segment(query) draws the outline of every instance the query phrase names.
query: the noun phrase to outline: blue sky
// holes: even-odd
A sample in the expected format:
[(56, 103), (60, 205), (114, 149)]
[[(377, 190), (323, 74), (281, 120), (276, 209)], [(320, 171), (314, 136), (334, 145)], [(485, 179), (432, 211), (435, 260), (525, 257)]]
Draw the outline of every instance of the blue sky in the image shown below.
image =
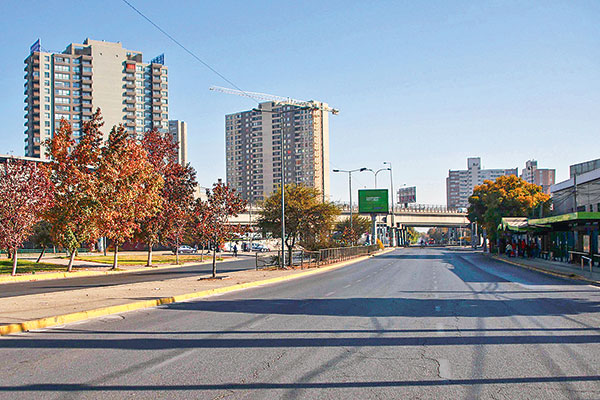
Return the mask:
[[(395, 187), (416, 184), (419, 203), (445, 204), (445, 179), (449, 169), (465, 169), (467, 156), (481, 156), (484, 168), (523, 167), (527, 159), (537, 159), (540, 167), (556, 168), (558, 181), (568, 178), (568, 165), (600, 157), (600, 24), (600, 1), (326, 1), (278, 2), (254, 1), (130, 1), (222, 74), (245, 90), (324, 101), (342, 111), (330, 119), (330, 168), (381, 168), (383, 160), (393, 162)], [(142, 51), (147, 60), (163, 52), (170, 76), (170, 118), (188, 121), (189, 159), (198, 172), (199, 182), (206, 187), (225, 174), (224, 115), (256, 106), (252, 100), (208, 91), (209, 85), (229, 86), (174, 44), (119, 0), (50, 2), (3, 0), (0, 4), (2, 19), (0, 38), (3, 60), (0, 69), (0, 117), (3, 127), (0, 137), (0, 153), (23, 154), (23, 66), (29, 47), (39, 36), (45, 49), (62, 51), (68, 43), (92, 39), (122, 42), (125, 48)], [(347, 200), (347, 177), (332, 173), (332, 200)], [(372, 186), (372, 173), (354, 176), (354, 189)], [(379, 175), (380, 182), (388, 182), (390, 177)]]

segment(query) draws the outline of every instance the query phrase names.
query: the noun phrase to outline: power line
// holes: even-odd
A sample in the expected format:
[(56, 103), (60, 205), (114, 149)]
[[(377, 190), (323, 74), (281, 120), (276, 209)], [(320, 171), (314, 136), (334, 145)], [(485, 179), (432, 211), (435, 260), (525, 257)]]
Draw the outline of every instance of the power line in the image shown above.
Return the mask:
[(180, 47), (186, 52), (202, 64), (211, 71), (228, 83), (245, 94), (248, 97), (254, 100), (259, 104), (259, 101), (239, 87), (234, 83), (203, 60), (172, 36), (134, 6), (127, 0), (121, 0), (128, 6), (157, 29), (163, 34)]

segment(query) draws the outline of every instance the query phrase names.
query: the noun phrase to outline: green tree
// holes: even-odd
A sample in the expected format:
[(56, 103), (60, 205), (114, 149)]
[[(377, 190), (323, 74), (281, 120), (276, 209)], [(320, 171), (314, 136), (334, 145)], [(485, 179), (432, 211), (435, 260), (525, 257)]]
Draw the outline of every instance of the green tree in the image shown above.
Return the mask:
[(371, 221), (369, 218), (356, 214), (352, 214), (352, 227), (350, 223), (350, 216), (336, 223), (335, 229), (339, 234), (340, 241), (346, 246), (354, 245), (360, 238), (363, 234), (371, 232)]
[(499, 177), (494, 182), (487, 180), (481, 185), (475, 187), (472, 195), (469, 199), (468, 217), (470, 221), (474, 222), (483, 227), (490, 241), (494, 243), (497, 237), (497, 227), (500, 223), (502, 217), (533, 217), (535, 212), (541, 209), (544, 214), (550, 210), (550, 196), (544, 193), (540, 186), (531, 183), (512, 175)]
[(32, 242), (41, 247), (42, 250), (36, 262), (36, 264), (40, 262), (45, 253), (47, 248), (53, 245), (53, 242), (51, 232), (51, 227), (50, 223), (44, 220), (40, 220), (34, 227), (33, 230), (33, 234), (31, 238)]
[[(321, 193), (317, 189), (301, 185), (292, 184), (285, 186), (285, 242), (288, 252), (288, 262), (291, 266), (292, 253), (296, 242), (300, 241), (308, 246), (312, 246), (321, 242), (327, 242), (336, 218), (340, 213), (339, 207), (330, 202), (323, 202)], [(262, 202), (257, 223), (263, 231), (271, 232), (274, 237), (281, 237), (281, 189), (279, 188)]]
[(413, 244), (418, 242), (418, 241), (421, 236), (421, 234), (413, 227), (409, 227), (408, 226), (407, 231), (409, 242)]

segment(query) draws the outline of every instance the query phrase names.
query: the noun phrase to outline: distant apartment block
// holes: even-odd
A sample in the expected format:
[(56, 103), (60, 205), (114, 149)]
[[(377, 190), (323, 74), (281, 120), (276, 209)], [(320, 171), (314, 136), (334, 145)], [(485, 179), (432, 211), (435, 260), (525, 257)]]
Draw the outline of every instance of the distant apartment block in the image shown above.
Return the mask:
[(183, 121), (177, 120), (169, 120), (169, 134), (171, 135), (173, 142), (178, 144), (178, 151), (177, 162), (182, 165), (186, 165), (188, 161), (187, 154), (187, 123)]
[(248, 201), (255, 202), (264, 198), (281, 185), (282, 173), (286, 184), (297, 183), (316, 188), (322, 193), (324, 200), (329, 198), (329, 134), (328, 113), (318, 109), (326, 103), (315, 102), (315, 109), (308, 109), (290, 105), (277, 105), (273, 102), (265, 102), (260, 104), (258, 109), (226, 115), (226, 171), (227, 183), (236, 189)]
[(520, 177), (529, 183), (535, 184), (541, 186), (544, 193), (550, 194), (550, 188), (555, 182), (555, 169), (539, 169), (537, 166), (537, 162), (538, 161), (534, 160), (527, 161), (524, 169), (523, 169)]
[(30, 54), (25, 60), (25, 101), (26, 105), (25, 156), (46, 158), (43, 142), (50, 137), (63, 118), (72, 124), (74, 140), (78, 140), (83, 122), (89, 119), (96, 108), (100, 108), (104, 122), (104, 131), (106, 135), (114, 125), (122, 123), (130, 133), (140, 135), (145, 131), (154, 128), (164, 131), (168, 131), (168, 71), (162, 55), (148, 62), (143, 61), (141, 52), (124, 49), (121, 44), (87, 39), (82, 44), (72, 43), (61, 53), (55, 53), (43, 50), (38, 39), (30, 48)]
[(510, 169), (481, 169), (481, 161), (479, 157), (467, 158), (467, 170), (450, 170), (446, 180), (447, 190), (447, 208), (465, 208), (469, 206), (468, 198), (472, 195), (474, 187), (483, 183), (484, 180), (494, 180), (501, 176), (508, 175), (513, 175), (518, 176), (518, 168)]
[(596, 159), (594, 160), (588, 161), (576, 164), (570, 166), (570, 177), (572, 178), (577, 175), (581, 175), (592, 171), (600, 168), (600, 159)]

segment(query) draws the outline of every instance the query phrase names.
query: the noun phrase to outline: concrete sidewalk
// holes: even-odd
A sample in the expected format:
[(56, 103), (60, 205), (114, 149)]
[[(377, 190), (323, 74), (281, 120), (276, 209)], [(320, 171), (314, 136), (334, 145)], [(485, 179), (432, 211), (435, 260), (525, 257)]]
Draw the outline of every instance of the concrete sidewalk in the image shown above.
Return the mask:
[(600, 270), (597, 266), (593, 267), (591, 273), (589, 265), (587, 265), (582, 269), (580, 265), (567, 263), (556, 261), (551, 261), (539, 258), (508, 257), (505, 255), (491, 255), (492, 258), (518, 266), (565, 278), (579, 280), (600, 286)]

